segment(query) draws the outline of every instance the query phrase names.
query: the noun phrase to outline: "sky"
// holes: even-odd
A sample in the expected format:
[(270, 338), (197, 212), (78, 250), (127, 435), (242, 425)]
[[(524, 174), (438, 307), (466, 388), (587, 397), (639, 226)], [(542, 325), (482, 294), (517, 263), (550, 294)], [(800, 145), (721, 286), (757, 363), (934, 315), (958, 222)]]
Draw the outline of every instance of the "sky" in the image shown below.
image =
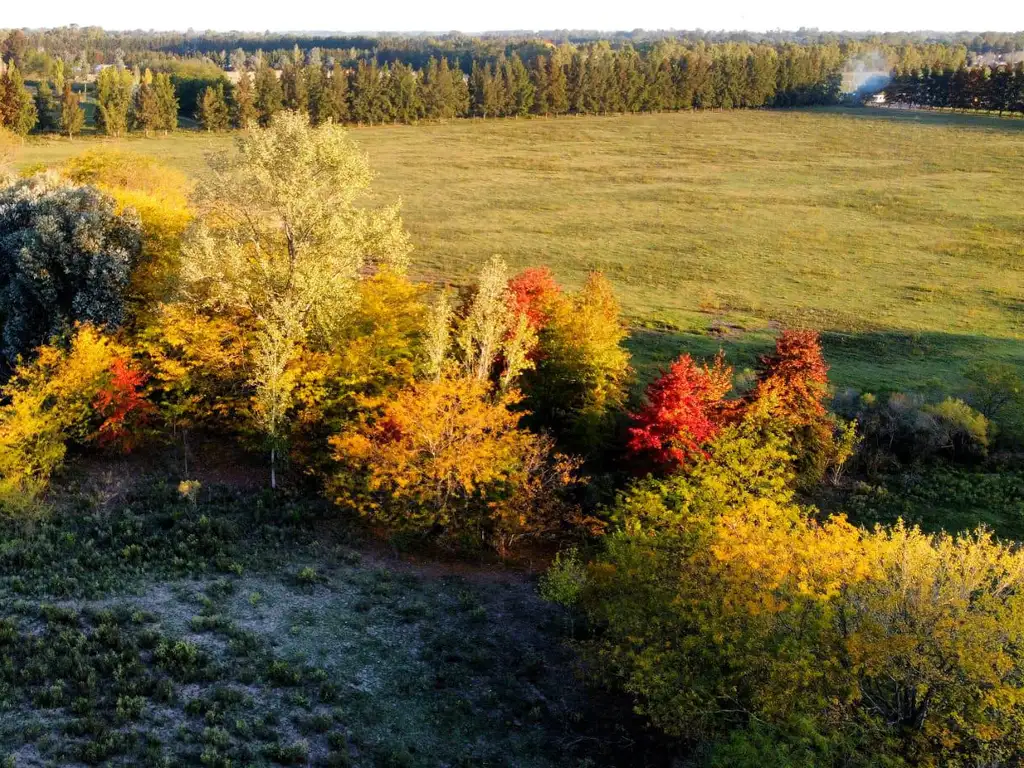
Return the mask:
[(423, 0), (373, 0), (366, 2), (251, 0), (241, 3), (212, 0), (175, 0), (168, 2), (130, 0), (49, 0), (44, 2), (3, 0), (0, 27), (48, 27), (72, 24), (101, 26), (108, 29), (291, 31), (478, 31), (560, 29), (629, 30), (633, 29), (794, 30), (803, 27), (834, 31), (904, 31), (925, 29), (939, 31), (1024, 31), (1024, 0), (989, 0), (983, 3), (960, 0), (858, 0), (854, 2), (830, 0), (640, 0), (469, 0), (430, 2)]

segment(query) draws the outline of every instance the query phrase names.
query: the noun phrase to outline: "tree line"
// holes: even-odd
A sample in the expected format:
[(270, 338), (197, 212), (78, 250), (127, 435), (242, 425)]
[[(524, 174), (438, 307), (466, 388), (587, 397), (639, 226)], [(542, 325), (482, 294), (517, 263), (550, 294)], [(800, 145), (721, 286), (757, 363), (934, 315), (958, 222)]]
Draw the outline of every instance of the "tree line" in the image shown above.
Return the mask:
[(917, 69), (897, 74), (885, 89), (885, 97), (888, 102), (910, 106), (962, 110), (978, 110), (999, 112), (1024, 113), (1024, 61), (1013, 65), (950, 69)]

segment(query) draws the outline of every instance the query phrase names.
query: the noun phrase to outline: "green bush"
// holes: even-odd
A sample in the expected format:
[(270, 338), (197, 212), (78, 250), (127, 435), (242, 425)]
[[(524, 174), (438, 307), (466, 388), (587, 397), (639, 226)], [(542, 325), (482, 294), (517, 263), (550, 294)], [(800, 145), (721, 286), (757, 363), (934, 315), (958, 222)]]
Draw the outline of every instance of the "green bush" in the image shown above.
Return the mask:
[(125, 318), (125, 296), (131, 272), (141, 253), (141, 223), (133, 210), (117, 213), (114, 200), (91, 187), (70, 185), (49, 173), (18, 181), (0, 191), (0, 366), (9, 370), (18, 358), (57, 335), (67, 332), (77, 322), (90, 322), (98, 326), (119, 326)]
[(989, 444), (989, 422), (986, 417), (959, 399), (948, 398), (938, 404), (926, 406), (923, 411), (934, 418), (933, 443), (935, 451), (959, 459), (977, 458), (986, 455)]

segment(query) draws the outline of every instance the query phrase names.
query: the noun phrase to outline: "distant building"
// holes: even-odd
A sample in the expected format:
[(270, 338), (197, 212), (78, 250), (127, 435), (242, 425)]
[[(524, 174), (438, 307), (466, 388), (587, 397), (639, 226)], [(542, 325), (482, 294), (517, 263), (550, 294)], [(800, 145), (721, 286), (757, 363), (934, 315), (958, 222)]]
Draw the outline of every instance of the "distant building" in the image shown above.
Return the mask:
[(886, 97), (884, 91), (872, 95), (869, 103), (876, 105), (881, 105), (886, 103)]

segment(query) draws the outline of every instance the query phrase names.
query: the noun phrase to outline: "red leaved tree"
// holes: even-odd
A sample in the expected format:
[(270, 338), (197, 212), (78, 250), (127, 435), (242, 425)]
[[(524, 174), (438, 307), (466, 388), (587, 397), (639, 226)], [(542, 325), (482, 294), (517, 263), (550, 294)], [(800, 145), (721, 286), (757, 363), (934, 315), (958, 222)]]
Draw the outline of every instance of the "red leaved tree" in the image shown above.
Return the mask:
[(141, 439), (141, 433), (154, 407), (142, 394), (142, 387), (148, 378), (146, 374), (133, 368), (121, 358), (116, 358), (111, 365), (109, 379), (96, 396), (93, 406), (103, 419), (97, 434), (100, 444), (114, 446), (126, 453), (131, 451)]
[(550, 319), (554, 303), (562, 297), (562, 292), (550, 269), (546, 267), (528, 268), (509, 280), (510, 304), (515, 315), (525, 315), (533, 329), (538, 331), (546, 325)]
[(697, 365), (687, 353), (677, 359), (665, 373), (647, 387), (645, 406), (633, 416), (634, 425), (629, 430), (628, 451), (638, 462), (650, 465), (662, 472), (674, 472), (702, 453), (702, 446), (718, 433), (729, 410), (724, 397), (732, 387), (732, 369), (726, 365), (720, 353), (713, 366)]

